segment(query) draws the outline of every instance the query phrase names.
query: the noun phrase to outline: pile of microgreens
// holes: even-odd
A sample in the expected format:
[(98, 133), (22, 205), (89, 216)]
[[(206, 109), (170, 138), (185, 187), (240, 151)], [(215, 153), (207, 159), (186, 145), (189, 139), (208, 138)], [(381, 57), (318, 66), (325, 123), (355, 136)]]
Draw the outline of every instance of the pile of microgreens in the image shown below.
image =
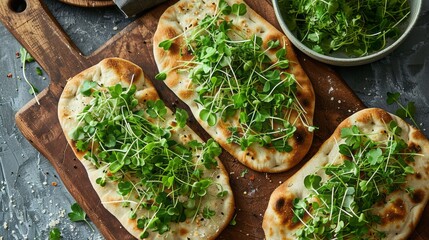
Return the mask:
[(279, 5), (286, 23), (289, 28), (294, 32), (298, 39), (308, 47), (313, 50), (319, 53), (324, 54), (341, 51), (349, 55), (356, 56), (363, 56), (382, 49), (385, 47), (389, 39), (394, 39), (399, 37), (401, 33), (399, 28), (400, 24), (406, 20), (410, 13), (410, 8), (408, 0), (350, 0), (346, 1), (342, 0), (279, 0)]
[[(89, 102), (78, 116), (79, 125), (69, 136), (74, 140), (78, 151), (86, 152), (84, 158), (90, 161), (96, 166), (104, 169), (104, 175), (96, 180), (97, 185), (104, 186), (110, 182), (117, 182), (117, 193), (124, 197), (122, 201), (123, 207), (129, 207), (130, 203), (136, 203), (135, 207), (130, 209), (130, 219), (137, 219), (137, 227), (142, 229), (141, 238), (149, 236), (149, 230), (162, 234), (170, 230), (170, 222), (181, 222), (188, 218), (194, 219), (199, 213), (205, 218), (210, 218), (216, 213), (208, 206), (202, 206), (202, 198), (207, 197), (209, 186), (218, 187), (217, 197), (223, 198), (228, 192), (224, 190), (220, 184), (216, 184), (211, 178), (205, 177), (204, 172), (217, 166), (216, 158), (221, 152), (221, 148), (213, 140), (203, 143), (193, 140), (186, 144), (180, 143), (173, 139), (171, 133), (172, 127), (168, 126), (164, 118), (167, 113), (167, 109), (161, 100), (148, 100), (140, 104), (134, 95), (136, 91), (135, 85), (125, 88), (119, 84), (107, 88), (99, 88), (96, 82), (85, 80), (80, 87), (80, 93), (93, 99)], [(176, 128), (183, 128), (186, 124), (188, 114), (183, 110), (178, 108), (175, 114)], [(138, 209), (148, 209), (146, 216), (137, 216)], [(137, 195), (137, 201), (133, 200)]]
[(376, 230), (376, 225), (381, 222), (381, 217), (371, 212), (374, 204), (385, 201), (386, 196), (396, 190), (404, 190), (412, 194), (412, 189), (406, 186), (406, 178), (408, 174), (413, 174), (415, 169), (407, 163), (413, 162), (415, 155), (400, 136), (402, 130), (394, 120), (388, 124), (387, 138), (385, 140), (375, 141), (371, 139), (371, 134), (380, 134), (376, 133), (364, 134), (356, 125), (341, 130), (341, 137), (344, 141), (339, 147), (340, 156), (346, 160), (340, 164), (329, 164), (322, 168), (329, 178), (323, 181), (319, 175), (313, 174), (306, 176), (304, 180), (304, 185), (311, 193), (307, 198), (294, 200), (294, 222), (300, 222), (305, 226), (296, 232), (297, 239), (352, 239), (361, 238), (371, 231), (381, 238), (386, 234)]
[[(188, 72), (198, 94), (196, 101), (202, 108), (198, 116), (210, 126), (216, 125), (219, 117), (225, 122), (235, 116), (239, 116), (239, 125), (230, 127), (232, 135), (227, 141), (239, 144), (243, 150), (253, 143), (258, 143), (263, 146), (272, 147), (279, 151), (286, 152), (291, 151), (292, 147), (288, 144), (288, 140), (296, 130), (296, 122), (301, 121), (312, 131), (314, 127), (308, 126), (304, 108), (300, 105), (295, 94), (299, 86), (293, 74), (288, 73), (289, 62), (286, 58), (286, 46), (280, 46), (280, 40), (269, 41), (267, 49), (263, 49), (263, 41), (261, 37), (254, 35), (249, 38), (245, 33), (234, 27), (233, 22), (237, 20), (247, 12), (245, 4), (234, 4), (230, 7), (224, 0), (220, 0), (215, 15), (208, 15), (198, 23), (198, 25), (173, 38), (162, 41), (158, 46), (165, 50), (169, 49), (176, 38), (181, 37), (185, 38), (187, 51), (193, 55), (193, 59), (178, 67), (179, 71)], [(155, 77), (160, 80), (164, 80), (167, 76), (168, 71), (176, 70), (176, 68), (162, 72)], [(276, 59), (272, 59), (266, 54), (270, 51), (275, 51)], [(291, 121), (292, 112), (297, 112), (299, 116)], [(225, 19), (225, 14), (233, 16), (230, 21)]]

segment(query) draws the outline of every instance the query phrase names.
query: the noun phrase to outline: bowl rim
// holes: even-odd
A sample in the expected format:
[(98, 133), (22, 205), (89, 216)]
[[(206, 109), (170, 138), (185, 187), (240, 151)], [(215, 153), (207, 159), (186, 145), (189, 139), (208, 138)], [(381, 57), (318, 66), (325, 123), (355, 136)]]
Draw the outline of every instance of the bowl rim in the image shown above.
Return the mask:
[(281, 28), (293, 45), (308, 56), (315, 59), (328, 64), (339, 66), (356, 66), (365, 64), (373, 62), (379, 60), (387, 55), (399, 46), (407, 37), (417, 21), (420, 15), (423, 0), (411, 0), (417, 4), (417, 8), (415, 12), (410, 13), (410, 18), (408, 26), (398, 39), (388, 46), (379, 51), (370, 54), (362, 57), (346, 58), (339, 58), (321, 54), (314, 51), (306, 46), (299, 40), (294, 35), (289, 29), (284, 21), (278, 4), (278, 0), (272, 0), (273, 5), (275, 14)]

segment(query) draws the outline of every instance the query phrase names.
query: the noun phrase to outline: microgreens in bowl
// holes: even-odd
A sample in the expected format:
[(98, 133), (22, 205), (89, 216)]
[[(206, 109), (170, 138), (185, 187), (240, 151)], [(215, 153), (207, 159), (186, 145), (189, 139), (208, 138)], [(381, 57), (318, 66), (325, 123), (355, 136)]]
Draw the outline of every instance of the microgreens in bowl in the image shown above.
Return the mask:
[(326, 63), (342, 66), (348, 66), (359, 65), (372, 62), (385, 56), (395, 49), (403, 41), (417, 21), (422, 4), (422, 0), (354, 0), (350, 1), (330, 0), (273, 0), (274, 7), (276, 15), (282, 29), (294, 45), (309, 56)]

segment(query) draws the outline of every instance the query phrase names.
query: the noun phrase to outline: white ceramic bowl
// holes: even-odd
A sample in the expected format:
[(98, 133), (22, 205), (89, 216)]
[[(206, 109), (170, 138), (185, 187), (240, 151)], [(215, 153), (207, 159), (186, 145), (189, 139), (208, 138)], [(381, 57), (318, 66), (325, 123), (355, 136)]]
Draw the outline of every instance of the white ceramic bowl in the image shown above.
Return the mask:
[(408, 24), (400, 37), (383, 49), (365, 56), (359, 57), (349, 57), (344, 55), (342, 56), (324, 55), (316, 52), (306, 46), (299, 40), (296, 37), (289, 29), (286, 24), (281, 14), (279, 7), (278, 0), (273, 0), (273, 4), (276, 16), (277, 19), (283, 31), (290, 40), (294, 46), (310, 57), (322, 62), (333, 65), (340, 66), (354, 66), (366, 64), (380, 59), (384, 57), (390, 53), (400, 45), (405, 39), (415, 24), (419, 16), (422, 4), (422, 0), (409, 0), (411, 11), (407, 24)]

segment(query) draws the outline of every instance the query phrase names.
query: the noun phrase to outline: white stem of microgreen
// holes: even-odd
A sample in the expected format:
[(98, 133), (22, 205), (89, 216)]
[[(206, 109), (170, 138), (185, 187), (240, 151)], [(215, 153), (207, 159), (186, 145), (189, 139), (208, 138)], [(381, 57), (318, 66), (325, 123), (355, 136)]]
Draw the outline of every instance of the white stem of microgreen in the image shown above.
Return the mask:
[(302, 221), (304, 220), (300, 218), (298, 214), (297, 215), (292, 207), (291, 209), (294, 214), (303, 225), (307, 228), (310, 227), (304, 222), (306, 221)]
[(334, 205), (334, 196), (335, 188), (332, 188), (331, 195), (331, 201), (330, 212), (329, 219), (331, 222), (333, 213)]
[[(25, 70), (26, 70), (26, 61), (24, 60), (22, 64), (22, 71), (23, 77), (25, 81), (29, 86), (33, 95), (34, 95), (34, 98), (37, 104), (40, 105), (39, 99), (38, 99), (37, 95), (36, 90), (32, 84), (31, 84), (27, 78)], [(25, 60), (27, 57), (28, 53), (29, 52), (25, 51), (25, 55), (23, 57)]]

